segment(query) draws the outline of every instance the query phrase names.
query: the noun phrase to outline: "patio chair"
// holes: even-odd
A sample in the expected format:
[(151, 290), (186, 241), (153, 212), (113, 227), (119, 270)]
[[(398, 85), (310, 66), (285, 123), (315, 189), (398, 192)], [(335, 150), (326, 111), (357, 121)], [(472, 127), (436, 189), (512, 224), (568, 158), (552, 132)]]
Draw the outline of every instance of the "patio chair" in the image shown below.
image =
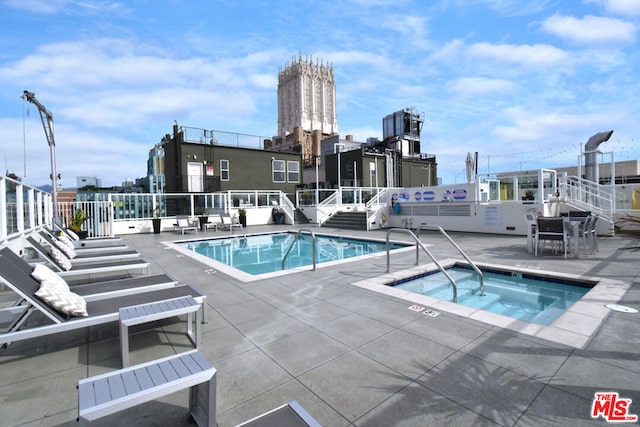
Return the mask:
[(591, 247), (593, 253), (598, 252), (598, 243), (597, 224), (599, 216), (595, 214), (592, 218), (589, 229), (589, 231)]
[(573, 226), (577, 226), (578, 228), (577, 232), (578, 240), (575, 244), (575, 250), (580, 251), (581, 249), (581, 244), (588, 253), (592, 252), (592, 246), (590, 238), (589, 232), (593, 218), (592, 216), (575, 216), (567, 218), (569, 221), (573, 221)]
[(221, 213), (220, 215), (219, 213), (220, 219), (220, 223), (218, 226), (219, 228), (229, 230), (232, 234), (234, 228), (240, 228), (241, 232), (243, 230), (243, 226), (232, 218), (229, 213)]
[(78, 263), (93, 262), (111, 260), (135, 259), (140, 257), (140, 253), (135, 250), (124, 250), (104, 248), (100, 250), (92, 250), (88, 252), (81, 250), (71, 249), (62, 241), (42, 230), (38, 235), (49, 247), (57, 248), (64, 252), (70, 259), (72, 264)]
[[(107, 296), (96, 300), (87, 299), (86, 304), (87, 317), (72, 317), (59, 311), (48, 305), (35, 295), (41, 284), (15, 262), (17, 255), (8, 248), (3, 248), (0, 252), (0, 281), (22, 298), (22, 304), (16, 307), (12, 307), (12, 312), (19, 311), (17, 320), (12, 323), (6, 332), (0, 333), (0, 344), (6, 345), (12, 342), (50, 335), (56, 333), (74, 330), (118, 321), (120, 308), (166, 300), (186, 296), (191, 296), (200, 304), (204, 314), (206, 295), (190, 285), (173, 286), (168, 288), (137, 293), (124, 296)], [(50, 324), (42, 324), (35, 322), (31, 325), (27, 324), (26, 320), (33, 312), (39, 312), (48, 320)], [(202, 319), (207, 319), (205, 314)]]
[(62, 277), (71, 279), (90, 276), (94, 277), (107, 275), (116, 273), (123, 274), (142, 274), (147, 275), (150, 264), (142, 259), (128, 259), (116, 261), (91, 262), (76, 264), (72, 264), (67, 256), (62, 251), (52, 247), (46, 248), (41, 244), (32, 235), (26, 238), (29, 244), (39, 255), (43, 259)]
[(535, 256), (538, 256), (538, 252), (540, 248), (540, 244), (543, 243), (541, 254), (544, 249), (544, 244), (546, 241), (550, 241), (554, 243), (554, 252), (557, 252), (557, 245), (561, 244), (564, 252), (564, 258), (567, 258), (568, 235), (565, 230), (563, 217), (538, 217), (537, 222), (535, 238)]
[(70, 235), (67, 234), (62, 231), (57, 231), (47, 228), (43, 228), (40, 232), (50, 236), (54, 239), (71, 243), (76, 253), (91, 253), (107, 251), (119, 251), (128, 250), (129, 248), (121, 238), (101, 241), (100, 239), (95, 239), (73, 240)]
[(174, 226), (174, 231), (181, 231), (182, 235), (184, 235), (184, 232), (190, 230), (194, 230), (197, 235), (199, 222), (195, 221), (191, 221), (187, 215), (176, 215), (176, 223)]
[(125, 246), (121, 237), (92, 237), (85, 239), (80, 239), (78, 235), (70, 229), (61, 227), (57, 225), (54, 225), (54, 230), (47, 230), (53, 234), (57, 232), (61, 232), (71, 239), (76, 249), (83, 248), (107, 247), (114, 246)]
[[(100, 299), (106, 297), (110, 297), (119, 296), (177, 286), (178, 284), (177, 280), (167, 274), (159, 274), (157, 275), (143, 276), (131, 278), (115, 279), (102, 281), (67, 283), (67, 284), (72, 291), (88, 299)], [(35, 267), (30, 265), (21, 257), (8, 248), (2, 248), (0, 252), (4, 256), (0, 261), (0, 267), (6, 268), (7, 262), (11, 264), (11, 268), (19, 269), (24, 274), (31, 275)], [(62, 276), (60, 280), (65, 280)]]

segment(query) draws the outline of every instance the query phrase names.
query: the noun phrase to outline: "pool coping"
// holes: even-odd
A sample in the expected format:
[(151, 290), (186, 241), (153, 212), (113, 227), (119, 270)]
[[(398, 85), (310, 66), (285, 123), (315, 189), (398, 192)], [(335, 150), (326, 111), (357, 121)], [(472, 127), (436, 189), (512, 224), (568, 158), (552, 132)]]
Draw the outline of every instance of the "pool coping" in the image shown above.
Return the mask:
[[(476, 265), (480, 268), (504, 270), (543, 277), (576, 280), (596, 283), (587, 293), (549, 326), (532, 323), (424, 295), (389, 286), (390, 283), (433, 271), (438, 268), (434, 262), (350, 283), (351, 285), (405, 300), (413, 304), (409, 309), (431, 315), (438, 310), (483, 322), (498, 327), (577, 348), (584, 348), (611, 312), (605, 305), (618, 303), (631, 285), (624, 282), (610, 279), (541, 270), (523, 267), (512, 267), (496, 264), (477, 262)], [(439, 262), (444, 268), (457, 264), (468, 264), (463, 261), (449, 258)]]
[[(230, 276), (245, 283), (282, 276), (304, 271), (310, 271), (314, 269), (312, 265), (297, 267), (279, 271), (254, 275), (229, 266), (228, 265), (186, 248), (180, 245), (182, 243), (225, 239), (242, 237), (261, 236), (286, 233), (295, 233), (297, 230), (282, 230), (280, 231), (255, 233), (247, 234), (232, 234), (223, 236), (203, 237), (188, 239), (181, 239), (169, 242), (165, 241), (162, 242), (168, 249), (172, 249), (184, 255), (194, 259), (210, 267), (212, 272), (217, 271)], [(329, 261), (316, 264), (316, 269), (325, 268), (346, 263), (386, 256), (386, 251), (380, 251), (380, 252), (352, 257), (334, 261)], [(338, 238), (365, 240), (381, 243), (386, 243), (386, 240), (373, 238), (364, 238), (361, 236), (336, 234), (320, 232), (316, 234)], [(411, 250), (415, 251), (415, 247), (403, 241), (395, 240), (390, 241), (390, 243), (403, 245), (407, 245), (406, 247), (393, 249), (389, 252), (393, 254)]]

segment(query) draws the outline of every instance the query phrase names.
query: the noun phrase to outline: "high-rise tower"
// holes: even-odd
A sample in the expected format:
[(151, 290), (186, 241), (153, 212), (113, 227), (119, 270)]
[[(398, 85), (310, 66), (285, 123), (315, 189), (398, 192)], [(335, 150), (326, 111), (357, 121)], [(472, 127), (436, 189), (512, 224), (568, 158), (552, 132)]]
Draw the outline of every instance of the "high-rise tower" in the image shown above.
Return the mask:
[(320, 146), (319, 142), (321, 138), (337, 134), (338, 130), (336, 110), (336, 94), (333, 70), (331, 65), (325, 64), (318, 60), (314, 63), (312, 58), (299, 56), (279, 72), (278, 87), (278, 142), (284, 145), (281, 149), (291, 146), (302, 145), (303, 158), (307, 162), (312, 158), (320, 155)]

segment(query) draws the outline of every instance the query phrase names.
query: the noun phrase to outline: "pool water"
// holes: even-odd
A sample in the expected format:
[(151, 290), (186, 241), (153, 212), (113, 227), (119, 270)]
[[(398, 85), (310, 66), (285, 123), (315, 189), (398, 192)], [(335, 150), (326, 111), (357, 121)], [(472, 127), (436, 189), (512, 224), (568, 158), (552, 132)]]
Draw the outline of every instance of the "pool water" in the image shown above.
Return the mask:
[[(591, 289), (591, 285), (578, 282), (550, 279), (517, 273), (510, 273), (499, 271), (483, 271), (485, 296), (480, 296), (480, 283), (477, 273), (469, 268), (457, 266), (446, 270), (457, 283), (457, 303), (529, 322), (545, 325), (549, 325), (560, 316)], [(441, 271), (431, 273), (392, 283), (394, 287), (448, 301), (453, 301), (453, 290), (451, 284)]]
[[(256, 275), (275, 272), (283, 270), (281, 261), (289, 249), (296, 235), (295, 233), (270, 234), (186, 242), (179, 243), (183, 247), (249, 274)], [(387, 251), (386, 243), (378, 241), (316, 234), (316, 264), (340, 260)], [(313, 250), (312, 239), (310, 235), (305, 234), (299, 236), (294, 246), (285, 260), (284, 269), (289, 269), (306, 266), (311, 266), (313, 262)], [(404, 247), (407, 245), (391, 244), (390, 250)]]

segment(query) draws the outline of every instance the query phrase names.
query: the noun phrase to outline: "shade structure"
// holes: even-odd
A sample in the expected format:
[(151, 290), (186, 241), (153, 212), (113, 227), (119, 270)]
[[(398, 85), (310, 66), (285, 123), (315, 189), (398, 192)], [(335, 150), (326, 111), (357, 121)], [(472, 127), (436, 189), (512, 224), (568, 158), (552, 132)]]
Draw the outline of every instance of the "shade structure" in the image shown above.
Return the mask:
[(474, 165), (474, 159), (471, 153), (469, 151), (465, 162), (466, 166), (466, 178), (468, 183), (472, 183), (475, 182)]

